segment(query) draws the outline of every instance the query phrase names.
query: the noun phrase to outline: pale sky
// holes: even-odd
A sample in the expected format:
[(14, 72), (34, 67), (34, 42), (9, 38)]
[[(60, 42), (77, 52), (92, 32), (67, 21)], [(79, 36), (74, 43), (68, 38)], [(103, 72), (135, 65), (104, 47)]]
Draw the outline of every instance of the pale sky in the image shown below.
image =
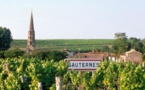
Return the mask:
[(114, 34), (118, 32), (124, 32), (126, 33), (128, 37), (134, 37), (141, 38), (141, 39), (145, 38), (145, 0), (1, 0), (0, 3), (0, 26), (9, 28), (10, 29), (12, 33), (13, 39), (27, 39), (28, 37), (28, 33), (31, 11), (32, 9), (33, 13), (34, 25), (35, 31), (36, 39), (112, 39), (114, 38)]

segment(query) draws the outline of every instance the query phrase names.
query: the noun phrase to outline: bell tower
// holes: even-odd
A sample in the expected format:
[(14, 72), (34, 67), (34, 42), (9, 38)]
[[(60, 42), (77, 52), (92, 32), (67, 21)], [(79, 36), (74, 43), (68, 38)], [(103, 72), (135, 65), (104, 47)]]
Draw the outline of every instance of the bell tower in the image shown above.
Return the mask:
[(35, 33), (34, 28), (33, 17), (33, 13), (31, 11), (31, 15), (29, 29), (28, 34), (27, 47), (27, 53), (30, 53), (31, 55), (31, 53), (35, 48)]

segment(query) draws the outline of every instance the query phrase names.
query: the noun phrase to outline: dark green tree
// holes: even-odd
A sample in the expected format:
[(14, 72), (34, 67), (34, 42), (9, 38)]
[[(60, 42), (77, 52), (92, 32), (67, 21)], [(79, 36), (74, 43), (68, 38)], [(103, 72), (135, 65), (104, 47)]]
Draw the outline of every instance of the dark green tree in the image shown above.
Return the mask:
[(14, 49), (6, 50), (4, 54), (4, 57), (7, 58), (12, 58), (16, 57), (23, 56), (25, 52), (24, 51), (17, 48)]
[(145, 38), (141, 40), (141, 41), (143, 45), (142, 49), (142, 53), (145, 53)]
[(56, 62), (57, 62), (66, 58), (67, 54), (66, 52), (62, 51), (35, 51), (32, 53), (32, 57), (43, 60), (52, 60), (52, 59)]
[(132, 37), (128, 39), (128, 50), (133, 49), (137, 50), (138, 51), (143, 52), (143, 48), (144, 44), (143, 43), (140, 39), (133, 37)]
[(127, 37), (125, 33), (115, 33), (115, 38), (116, 38), (112, 46), (113, 50), (112, 51), (118, 55), (119, 55), (125, 52), (126, 50), (127, 52), (127, 46), (128, 48), (127, 41)]
[(126, 33), (115, 33), (115, 39), (127, 39)]
[(6, 50), (10, 48), (10, 46), (12, 39), (11, 32), (8, 28), (2, 27), (0, 27), (0, 50)]

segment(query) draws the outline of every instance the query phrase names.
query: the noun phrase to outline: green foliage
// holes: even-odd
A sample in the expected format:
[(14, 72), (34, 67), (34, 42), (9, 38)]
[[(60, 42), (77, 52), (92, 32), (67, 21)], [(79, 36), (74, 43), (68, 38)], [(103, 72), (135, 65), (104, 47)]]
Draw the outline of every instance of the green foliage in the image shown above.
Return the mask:
[(137, 50), (138, 51), (143, 53), (144, 51), (145, 53), (145, 48), (144, 44), (145, 40), (144, 39), (142, 40), (138, 39), (134, 37), (132, 37), (128, 39), (127, 40), (127, 35), (126, 37), (125, 33), (118, 33), (120, 34), (116, 33), (115, 36), (116, 38), (113, 44), (112, 45), (113, 50), (112, 51), (117, 54), (119, 55), (123, 53), (128, 50), (133, 49)]
[(92, 76), (90, 72), (86, 72), (84, 75), (83, 81), (83, 85), (84, 85), (86, 90), (93, 90), (94, 89), (93, 82), (90, 80), (88, 79), (91, 79), (91, 75)]
[(63, 76), (66, 72), (67, 74), (67, 70), (69, 63), (70, 62), (64, 62), (66, 61), (62, 60), (57, 63), (55, 63), (56, 70), (56, 74), (54, 75), (59, 76)]
[[(99, 64), (99, 66), (96, 71), (92, 72), (94, 73), (92, 75), (91, 72), (87, 72), (81, 73), (76, 71), (72, 71), (68, 72), (66, 76), (64, 77), (67, 77), (68, 81), (69, 82), (75, 86), (75, 88), (83, 86), (84, 87), (79, 90), (103, 90), (101, 89), (110, 90), (144, 90), (145, 88), (145, 72), (144, 68), (140, 65), (134, 64), (130, 62), (123, 63), (109, 62), (106, 59), (105, 61)], [(71, 88), (73, 86), (69, 84)], [(65, 81), (66, 83), (66, 79), (64, 79)], [(70, 80), (68, 79), (69, 77), (70, 79)], [(74, 89), (69, 89), (72, 90)], [(69, 76), (68, 74), (69, 72)], [(67, 83), (66, 85), (68, 85)]]
[(48, 53), (49, 55), (49, 52), (48, 51), (44, 51), (34, 50), (32, 51), (32, 55), (28, 55), (28, 56), (42, 60), (46, 59)]
[[(18, 58), (4, 59), (0, 59), (0, 90), (38, 90), (38, 86), (37, 86), (39, 82), (42, 82), (44, 90), (54, 90), (55, 88), (55, 75), (64, 75), (66, 73), (67, 69), (67, 62), (65, 65), (63, 60), (58, 63), (53, 61), (54, 60), (49, 61), (45, 60), (40, 60), (33, 58), (30, 59), (30, 58), (25, 59), (21, 57)], [(5, 66), (6, 63), (7, 65), (8, 63), (10, 72), (8, 74), (7, 68)], [(23, 83), (20, 77), (21, 76), (23, 76), (25, 79)], [(60, 72), (62, 73), (57, 73)], [(60, 68), (61, 66), (61, 70)], [(58, 65), (60, 66), (57, 66)]]
[(53, 84), (50, 88), (50, 90), (56, 90), (56, 84)]
[(142, 66), (140, 65), (135, 65), (131, 63), (126, 63), (128, 64), (124, 64), (124, 69), (122, 71), (121, 73), (120, 71), (119, 85), (120, 83), (119, 88), (120, 89), (124, 88), (126, 90), (141, 90), (145, 89), (145, 84), (144, 86), (145, 82), (145, 72)]
[(109, 89), (114, 90), (116, 89), (118, 85), (117, 80), (118, 82), (118, 74), (119, 72), (117, 68), (117, 64), (114, 64), (114, 62), (110, 62), (104, 73), (104, 78), (103, 83), (105, 88)]
[[(45, 49), (54, 50), (61, 50), (66, 49), (77, 52), (80, 47), (81, 51), (91, 51), (93, 49), (100, 49), (102, 52), (102, 50), (104, 47), (105, 46), (112, 44), (112, 42), (115, 40), (111, 39), (72, 39), (68, 40), (70, 39), (63, 40), (60, 39), (56, 40), (36, 40), (36, 49), (41, 50), (47, 50)], [(12, 48), (25, 48), (27, 43), (27, 41), (25, 40), (13, 40), (12, 44), (11, 45)]]
[(113, 44), (112, 46), (113, 50), (113, 52), (117, 54), (118, 55), (123, 54), (126, 50), (127, 52), (127, 40), (121, 39), (116, 39)]
[(11, 31), (10, 30), (6, 28), (0, 27), (0, 50), (6, 50), (10, 48), (10, 45), (12, 40)]
[(145, 62), (145, 55), (142, 55), (142, 61)]
[(115, 39), (119, 39), (126, 40), (127, 38), (126, 33), (115, 33)]
[(141, 40), (134, 37), (132, 37), (128, 39), (125, 33), (115, 33), (115, 38), (116, 38), (113, 43), (112, 45), (112, 49), (111, 52), (116, 53), (118, 55), (122, 54), (126, 51), (132, 49), (134, 49), (138, 51), (143, 53), (144, 52), (145, 52), (144, 40)]
[(65, 74), (64, 74), (62, 78), (63, 78), (63, 84), (66, 85), (71, 82), (70, 81), (69, 71)]
[(80, 86), (78, 85), (81, 85), (83, 80), (82, 80), (81, 76), (82, 78), (82, 76), (81, 72), (79, 72), (72, 70), (69, 75), (70, 75), (70, 78), (72, 83), (75, 87), (76, 88)]
[(38, 88), (38, 86), (35, 86), (39, 83), (37, 82), (42, 82), (43, 84), (43, 88), (46, 90), (48, 90), (55, 81), (54, 77), (55, 79), (56, 67), (54, 65), (54, 61), (47, 62), (46, 60), (46, 62), (40, 61), (35, 61), (29, 65), (27, 71), (28, 69), (29, 74), (28, 72), (28, 76), (32, 77), (31, 78), (31, 84), (29, 86), (31, 90), (35, 89), (33, 88)]
[(8, 77), (4, 80), (3, 84), (4, 82), (5, 88), (5, 89), (10, 90), (20, 90), (21, 87), (19, 86), (21, 85), (20, 80), (17, 74), (13, 72), (12, 71), (10, 75), (8, 75)]
[(16, 49), (12, 49), (5, 51), (4, 56), (7, 58), (12, 58), (16, 57), (23, 56), (25, 52), (24, 51), (17, 48)]
[(4, 51), (0, 51), (0, 58), (5, 58), (4, 53), (6, 52)]
[(60, 51), (35, 51), (37, 50), (33, 51), (32, 56), (34, 58), (36, 58), (42, 60), (52, 60), (52, 59), (56, 62), (58, 62), (63, 59), (66, 58), (67, 54), (67, 53), (63, 51), (64, 52)]
[(67, 54), (66, 52), (54, 51), (50, 51), (49, 54), (48, 53), (46, 58), (50, 60), (53, 59), (54, 61), (58, 61), (63, 59), (66, 58)]
[(129, 43), (128, 47), (129, 51), (131, 49), (134, 49), (141, 52), (145, 52), (143, 50), (143, 39), (141, 42), (141, 40), (134, 37), (128, 39), (128, 45)]
[[(79, 86), (81, 89), (88, 90), (98, 90), (102, 89), (111, 90), (144, 90), (145, 88), (145, 72), (144, 68), (140, 65), (134, 64), (130, 62), (123, 63), (109, 62), (106, 59), (105, 61), (100, 63), (96, 71), (93, 72), (93, 74), (90, 72), (78, 72), (73, 70), (68, 72), (67, 71), (68, 62), (61, 61), (59, 62), (50, 61), (44, 60), (40, 60), (33, 58), (23, 59), (25, 58), (19, 57), (21, 58), (5, 59), (0, 59), (0, 89), (3, 90), (38, 90), (38, 86), (37, 86), (39, 82), (42, 82), (44, 90), (55, 90), (55, 76), (62, 76), (63, 78), (63, 85), (64, 83), (63, 89), (66, 90), (68, 89), (71, 90), (77, 89)], [(24, 76), (25, 78), (25, 82), (22, 82), (20, 76)], [(8, 70), (4, 64), (8, 64), (10, 72), (8, 72)]]

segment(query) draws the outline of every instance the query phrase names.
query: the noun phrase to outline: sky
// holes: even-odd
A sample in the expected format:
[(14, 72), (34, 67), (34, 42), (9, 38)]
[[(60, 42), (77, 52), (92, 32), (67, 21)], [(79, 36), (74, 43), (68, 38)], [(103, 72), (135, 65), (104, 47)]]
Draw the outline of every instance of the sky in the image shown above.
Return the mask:
[(1, 0), (0, 3), (0, 26), (3, 27), (9, 28), (11, 31), (13, 39), (26, 39), (28, 38), (28, 34), (30, 19), (31, 12), (33, 12), (34, 27), (35, 31), (35, 35), (36, 39), (114, 39), (114, 34), (120, 32), (125, 32), (128, 37), (128, 38), (133, 37), (144, 39), (145, 37), (145, 0)]

